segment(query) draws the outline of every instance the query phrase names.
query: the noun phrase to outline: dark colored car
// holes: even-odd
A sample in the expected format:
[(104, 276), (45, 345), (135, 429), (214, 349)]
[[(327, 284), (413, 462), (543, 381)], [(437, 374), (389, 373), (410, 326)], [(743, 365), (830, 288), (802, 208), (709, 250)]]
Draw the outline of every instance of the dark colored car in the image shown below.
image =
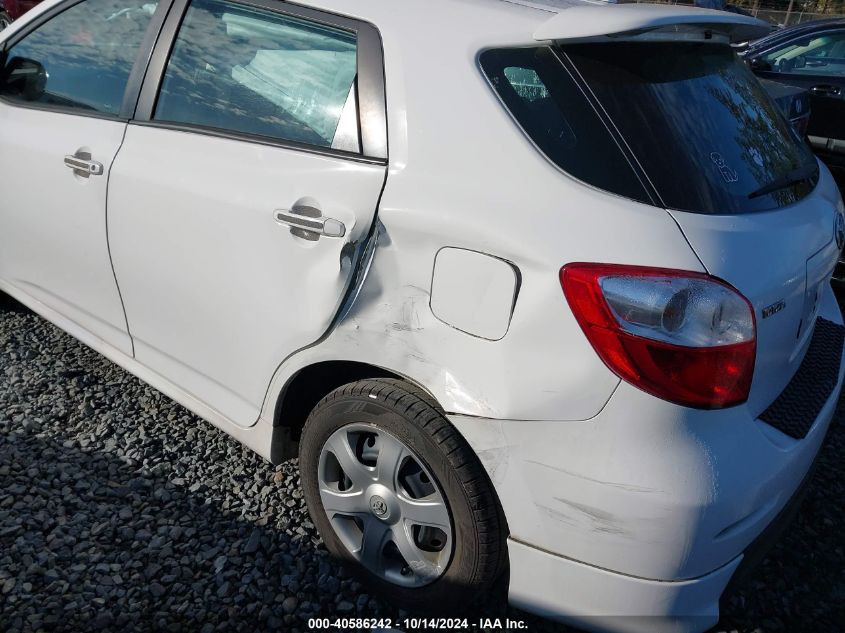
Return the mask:
[(9, 25), (13, 20), (17, 19), (32, 8), (40, 3), (43, 0), (0, 0), (0, 30)]
[[(781, 30), (750, 44), (742, 53), (752, 69), (760, 78), (809, 90), (811, 111), (807, 131), (808, 138), (815, 152), (828, 166), (839, 184), (841, 190), (845, 193), (845, 17), (815, 21)], [(845, 284), (845, 262), (841, 261), (834, 274), (841, 287)]]
[(774, 100), (784, 115), (788, 118), (800, 137), (806, 137), (811, 114), (810, 93), (805, 89), (760, 78), (760, 80), (769, 96)]
[(807, 132), (814, 150), (828, 165), (842, 188), (845, 183), (845, 17), (811, 22), (781, 30), (751, 44), (743, 53), (750, 66), (758, 76), (765, 79), (802, 88), (810, 92), (812, 113)]

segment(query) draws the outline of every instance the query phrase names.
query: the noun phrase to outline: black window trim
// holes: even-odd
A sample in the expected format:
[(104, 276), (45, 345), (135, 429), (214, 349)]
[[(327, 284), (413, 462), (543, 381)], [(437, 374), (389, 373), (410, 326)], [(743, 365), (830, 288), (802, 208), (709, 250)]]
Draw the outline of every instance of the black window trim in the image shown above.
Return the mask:
[[(493, 96), (517, 128), (540, 156), (557, 171), (580, 184), (602, 194), (653, 206), (665, 208), (653, 185), (624, 139), (603, 108), (597, 108), (598, 102), (584, 80), (565, 55), (554, 46), (549, 46), (539, 43), (517, 46), (489, 46), (479, 51), (476, 56), (476, 67), (483, 77)], [(514, 49), (535, 49), (545, 47), (550, 50), (577, 87), (606, 130), (639, 181), (649, 202), (634, 200), (621, 194), (604, 189), (574, 176), (559, 165), (542, 150), (508, 106), (493, 84), (482, 64), (482, 55), (489, 50)]]
[(172, 6), (147, 64), (145, 75), (130, 124), (249, 142), (372, 164), (387, 164), (388, 148), (385, 82), (382, 40), (378, 29), (370, 23), (278, 0), (227, 0), (236, 4), (254, 7), (355, 33), (357, 37), (357, 71), (358, 113), (362, 153), (356, 153), (282, 139), (198, 125), (154, 120), (153, 114), (172, 49), (191, 0), (172, 0)]
[[(13, 107), (122, 122), (127, 122), (131, 119), (141, 88), (148, 59), (152, 54), (160, 32), (174, 0), (160, 0), (143, 38), (125, 87), (124, 94), (118, 114), (113, 114), (58, 105), (37, 103), (29, 103), (6, 98), (0, 95), (0, 102)], [(49, 21), (69, 9), (86, 0), (67, 0), (52, 7), (34, 19), (3, 42), (0, 48), (0, 67), (5, 65), (7, 51), (23, 39)]]

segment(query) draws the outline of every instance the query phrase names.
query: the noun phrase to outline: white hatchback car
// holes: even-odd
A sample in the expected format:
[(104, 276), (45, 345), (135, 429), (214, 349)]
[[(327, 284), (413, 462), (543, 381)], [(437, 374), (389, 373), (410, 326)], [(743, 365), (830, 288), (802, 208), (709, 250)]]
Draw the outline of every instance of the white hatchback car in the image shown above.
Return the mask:
[(599, 629), (695, 631), (715, 623), (721, 593), (796, 497), (826, 434), (841, 389), (845, 330), (828, 282), (845, 238), (843, 205), (834, 183), (729, 47), (767, 31), (761, 22), (739, 15), (666, 6), (600, 4), (565, 0), (356, 0), (48, 0), (0, 35), (0, 288), (275, 463), (299, 451), (303, 487), (313, 517), (331, 553), (349, 561), (388, 597), (408, 607), (450, 609), (506, 577), (511, 602), (531, 611)]

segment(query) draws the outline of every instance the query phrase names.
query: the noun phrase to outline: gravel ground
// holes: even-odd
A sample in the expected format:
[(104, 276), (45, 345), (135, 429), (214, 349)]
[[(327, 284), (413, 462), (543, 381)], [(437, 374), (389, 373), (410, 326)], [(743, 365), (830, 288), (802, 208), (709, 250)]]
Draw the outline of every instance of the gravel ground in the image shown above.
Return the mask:
[[(306, 630), (308, 617), (396, 617), (404, 615), (372, 596), (328, 555), (306, 513), (295, 460), (273, 467), (225, 435), (22, 307), (0, 309), (0, 632), (116, 630), (129, 631), (215, 631)], [(725, 605), (719, 631), (841, 631), (845, 622), (845, 538), (842, 534), (845, 504), (845, 432), (839, 423), (833, 428), (815, 479), (797, 521), (756, 572), (752, 582)], [(483, 616), (525, 619), (533, 632), (566, 630), (489, 600), (479, 608)]]

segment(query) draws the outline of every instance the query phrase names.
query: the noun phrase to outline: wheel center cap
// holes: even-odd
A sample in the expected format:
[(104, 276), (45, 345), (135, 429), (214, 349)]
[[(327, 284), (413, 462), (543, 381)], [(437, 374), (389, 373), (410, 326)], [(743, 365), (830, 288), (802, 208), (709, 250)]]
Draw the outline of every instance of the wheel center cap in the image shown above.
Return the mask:
[(374, 515), (380, 518), (385, 518), (389, 513), (389, 508), (387, 503), (380, 495), (373, 495), (370, 499), (369, 503), (371, 511)]

